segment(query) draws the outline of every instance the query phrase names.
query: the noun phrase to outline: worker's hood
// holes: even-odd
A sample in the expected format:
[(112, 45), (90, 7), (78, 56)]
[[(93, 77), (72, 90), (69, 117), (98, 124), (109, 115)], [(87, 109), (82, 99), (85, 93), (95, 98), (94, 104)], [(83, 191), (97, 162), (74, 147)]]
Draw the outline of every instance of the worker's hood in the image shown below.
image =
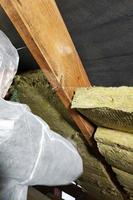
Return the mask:
[(18, 67), (19, 58), (17, 50), (15, 48), (5, 34), (1, 31), (0, 32), (0, 97), (4, 98), (8, 90), (9, 89), (15, 75), (17, 71)]

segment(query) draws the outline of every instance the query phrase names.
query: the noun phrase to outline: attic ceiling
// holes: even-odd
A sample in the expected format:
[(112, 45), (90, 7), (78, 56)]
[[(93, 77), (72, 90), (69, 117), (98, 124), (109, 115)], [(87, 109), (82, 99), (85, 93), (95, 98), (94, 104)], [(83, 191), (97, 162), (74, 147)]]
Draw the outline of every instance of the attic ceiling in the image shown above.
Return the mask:
[[(103, 0), (99, 1), (95, 0), (56, 0), (62, 15), (65, 21), (83, 63), (91, 81), (94, 85), (113, 86), (127, 85), (132, 86), (133, 84), (133, 29), (133, 1), (129, 0), (109, 0)], [(25, 45), (13, 27), (10, 21), (2, 9), (0, 9), (0, 20), (1, 28), (7, 35), (17, 48), (24, 47)], [(19, 51), (20, 57), (20, 64), (19, 71), (30, 69), (39, 68), (35, 62), (27, 49), (25, 48)]]

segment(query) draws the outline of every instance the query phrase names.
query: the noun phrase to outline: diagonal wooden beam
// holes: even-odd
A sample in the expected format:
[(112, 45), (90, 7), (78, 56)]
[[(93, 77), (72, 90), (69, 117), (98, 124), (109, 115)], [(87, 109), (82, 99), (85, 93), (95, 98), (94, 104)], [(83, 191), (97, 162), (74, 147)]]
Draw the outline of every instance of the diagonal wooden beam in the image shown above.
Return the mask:
[(45, 195), (34, 188), (33, 187), (29, 187), (28, 195), (28, 199), (26, 200), (53, 200), (51, 199)]
[(23, 39), (37, 62), (59, 97), (69, 111), (73, 119), (89, 143), (94, 130), (93, 126), (89, 123), (79, 114), (75, 111), (70, 109), (71, 100), (72, 100), (74, 92), (77, 87), (87, 87), (91, 85), (88, 78), (80, 59), (66, 27), (61, 16), (56, 4), (54, 0), (5, 0), (0, 0), (1, 5), (13, 23), (20, 35)]

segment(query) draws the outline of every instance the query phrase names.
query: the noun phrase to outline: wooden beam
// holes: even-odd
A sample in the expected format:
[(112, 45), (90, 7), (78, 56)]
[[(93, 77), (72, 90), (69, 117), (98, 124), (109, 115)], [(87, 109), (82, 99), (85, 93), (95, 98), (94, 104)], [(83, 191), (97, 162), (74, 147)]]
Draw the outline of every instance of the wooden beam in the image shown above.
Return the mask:
[(49, 198), (45, 195), (34, 188), (33, 187), (29, 187), (28, 195), (28, 199), (26, 200), (52, 200)]
[(86, 192), (85, 191), (84, 189), (77, 186), (78, 185), (71, 184), (70, 185), (62, 186), (53, 187), (49, 187), (37, 186), (36, 189), (42, 193), (46, 194), (46, 192), (49, 194), (54, 194), (53, 197), (54, 195), (55, 199), (59, 199), (61, 200), (62, 192), (64, 192), (69, 195), (76, 199), (77, 200), (77, 199), (80, 200), (89, 200), (87, 199), (94, 200), (99, 200), (95, 198), (91, 195)]
[(51, 84), (53, 88), (64, 104), (69, 111), (73, 119), (76, 123), (87, 140), (89, 142), (94, 130), (93, 126), (89, 123), (79, 114), (75, 111), (70, 109), (71, 100), (72, 100), (74, 92), (77, 87), (87, 87), (91, 85), (88, 78), (80, 59), (69, 34), (54, 0), (33, 0), (0, 0), (1, 5), (11, 20), (19, 33), (25, 42), (32, 54), (44, 73), (46, 77)]

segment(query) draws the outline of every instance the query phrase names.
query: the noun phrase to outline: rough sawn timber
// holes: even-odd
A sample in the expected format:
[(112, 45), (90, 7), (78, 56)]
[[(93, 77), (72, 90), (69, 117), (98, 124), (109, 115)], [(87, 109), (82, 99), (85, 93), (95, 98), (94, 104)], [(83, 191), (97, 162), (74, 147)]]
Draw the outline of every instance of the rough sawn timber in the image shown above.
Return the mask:
[(54, 0), (5, 0), (0, 0), (1, 5), (11, 20), (19, 33), (28, 47), (32, 54), (44, 73), (46, 77), (51, 84), (62, 101), (69, 111), (73, 119), (84, 135), (88, 142), (93, 133), (94, 129), (90, 123), (85, 120), (82, 116), (75, 111), (70, 109), (70, 104), (76, 87), (89, 87), (90, 85), (88, 78), (77, 52), (75, 48), (65, 25), (58, 9)]
[(53, 200), (51, 199), (37, 190), (35, 188), (31, 187), (30, 186), (28, 193), (28, 199), (26, 200)]

